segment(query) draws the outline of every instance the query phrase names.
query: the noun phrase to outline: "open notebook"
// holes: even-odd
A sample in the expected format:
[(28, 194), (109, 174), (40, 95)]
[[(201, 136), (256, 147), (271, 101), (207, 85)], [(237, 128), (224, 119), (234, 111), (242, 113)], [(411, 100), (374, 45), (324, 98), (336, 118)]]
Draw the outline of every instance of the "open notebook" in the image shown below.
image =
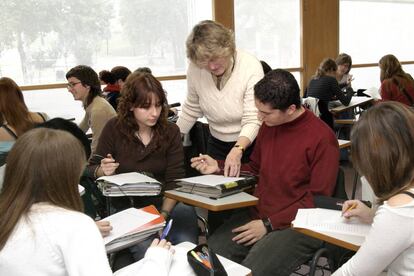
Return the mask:
[(359, 245), (363, 242), (371, 227), (369, 224), (360, 223), (358, 219), (347, 219), (341, 216), (342, 211), (318, 208), (309, 208), (307, 209), (299, 209), (294, 221), (292, 222), (293, 228), (302, 228), (328, 234), (330, 233), (345, 236), (351, 237), (355, 244)]
[(160, 215), (155, 206), (151, 205), (140, 209), (132, 208), (127, 209), (103, 219), (103, 221), (109, 221), (113, 228), (108, 236), (104, 237), (104, 241), (107, 253), (109, 253), (120, 250), (145, 239), (163, 228), (165, 224), (164, 218)]

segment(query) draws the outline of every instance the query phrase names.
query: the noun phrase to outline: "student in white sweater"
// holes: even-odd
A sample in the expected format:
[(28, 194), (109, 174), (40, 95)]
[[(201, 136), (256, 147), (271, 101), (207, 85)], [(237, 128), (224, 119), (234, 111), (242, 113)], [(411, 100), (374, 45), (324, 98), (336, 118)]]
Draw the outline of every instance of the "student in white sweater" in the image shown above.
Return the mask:
[[(335, 276), (344, 275), (379, 275), (383, 270), (387, 269), (387, 275), (414, 275), (414, 149), (413, 145), (414, 137), (414, 111), (402, 103), (394, 102), (384, 102), (373, 107), (364, 113), (360, 119), (354, 126), (352, 130), (351, 140), (352, 144), (351, 152), (353, 163), (360, 174), (365, 176), (379, 200), (380, 207), (376, 210), (371, 209), (359, 201), (355, 200), (346, 201), (343, 207), (344, 217), (348, 218), (355, 217), (366, 223), (371, 223), (372, 227), (363, 244), (354, 256), (334, 273)], [(350, 206), (356, 206), (349, 210)]]
[[(78, 190), (78, 181), (86, 163), (85, 153), (79, 141), (71, 134), (65, 131), (39, 128), (27, 132), (18, 139), (8, 156), (3, 188), (0, 195), (0, 275), (14, 276), (27, 275), (81, 276), (98, 275), (103, 276), (112, 274), (107, 258), (102, 238), (97, 227), (92, 219), (82, 213), (82, 205)], [(147, 252), (140, 271), (140, 275), (168, 275), (172, 254), (169, 242), (155, 240)]]
[(263, 76), (263, 70), (259, 61), (254, 57), (240, 50), (236, 50), (233, 32), (220, 24), (210, 20), (199, 22), (194, 28), (186, 41), (187, 55), (190, 61), (187, 76), (188, 93), (177, 123), (182, 134), (187, 134), (198, 119), (204, 116), (208, 121), (211, 134), (207, 147), (207, 153), (216, 159), (225, 160), (224, 175), (239, 176), (242, 157), (244, 162), (249, 162), (248, 157), (251, 150), (247, 148), (253, 143), (261, 123), (257, 117), (257, 110), (254, 103), (253, 87)]

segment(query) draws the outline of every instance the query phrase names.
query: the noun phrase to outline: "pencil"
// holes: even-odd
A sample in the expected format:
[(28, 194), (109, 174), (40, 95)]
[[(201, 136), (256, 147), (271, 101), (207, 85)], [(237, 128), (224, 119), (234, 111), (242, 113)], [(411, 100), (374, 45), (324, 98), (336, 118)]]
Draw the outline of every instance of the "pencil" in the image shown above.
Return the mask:
[(353, 209), (357, 207), (357, 203), (353, 203), (352, 205), (345, 210), (342, 214), (343, 217), (343, 214), (347, 212), (352, 210)]

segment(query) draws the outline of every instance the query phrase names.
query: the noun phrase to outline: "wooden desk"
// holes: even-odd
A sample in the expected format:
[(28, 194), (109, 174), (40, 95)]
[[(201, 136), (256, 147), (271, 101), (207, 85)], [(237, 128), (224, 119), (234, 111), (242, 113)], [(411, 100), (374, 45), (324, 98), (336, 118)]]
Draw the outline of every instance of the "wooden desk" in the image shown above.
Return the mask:
[(165, 191), (165, 197), (173, 199), (193, 206), (206, 209), (210, 211), (221, 211), (246, 207), (255, 206), (259, 199), (247, 193), (243, 192), (221, 198), (217, 199), (212, 199), (205, 197), (193, 194), (181, 192), (174, 190)]
[[(186, 253), (197, 245), (189, 242), (184, 242), (172, 247), (175, 251), (171, 265), (171, 267), (168, 275), (173, 276), (194, 276), (196, 275), (188, 263)], [(229, 276), (251, 276), (251, 270), (239, 264), (221, 256), (217, 255), (219, 259), (226, 271)], [(138, 275), (139, 269), (141, 265), (142, 261), (138, 261), (115, 272), (113, 276), (127, 276)]]
[(351, 146), (351, 142), (348, 140), (338, 139), (339, 148), (342, 149), (342, 148), (346, 148)]
[(358, 106), (372, 102), (374, 99), (370, 97), (353, 96), (351, 100), (349, 105), (347, 106), (341, 104), (338, 106), (330, 109), (331, 112), (334, 113), (338, 113), (354, 108)]
[(311, 229), (297, 228), (293, 227), (294, 230), (306, 235), (319, 239), (338, 246), (354, 251), (357, 251), (363, 242), (365, 238), (343, 234), (337, 234), (326, 232), (310, 230)]

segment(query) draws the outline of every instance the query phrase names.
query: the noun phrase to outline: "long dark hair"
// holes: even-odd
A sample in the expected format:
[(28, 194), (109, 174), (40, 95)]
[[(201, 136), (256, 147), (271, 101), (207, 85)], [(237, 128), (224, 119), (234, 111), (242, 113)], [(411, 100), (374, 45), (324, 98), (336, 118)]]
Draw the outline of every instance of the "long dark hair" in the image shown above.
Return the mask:
[(4, 247), (21, 217), (28, 213), (32, 205), (39, 202), (44, 202), (71, 210), (82, 211), (83, 207), (78, 190), (78, 182), (86, 163), (85, 153), (79, 141), (69, 133), (59, 130), (55, 130), (43, 128), (38, 128), (29, 131), (22, 135), (17, 141), (11, 150), (7, 158), (7, 163), (3, 186), (0, 196), (0, 251)]
[(413, 109), (401, 103), (393, 101), (378, 104), (363, 113), (359, 121), (353, 126), (351, 136), (351, 153), (353, 165), (361, 175), (365, 176), (372, 188), (380, 203), (408, 188), (413, 185), (414, 171), (413, 167), (414, 161), (414, 149), (413, 145), (414, 137), (414, 113)]
[(23, 93), (17, 84), (11, 79), (3, 76), (0, 80), (0, 104), (1, 124), (5, 124), (6, 122), (16, 130), (17, 136), (19, 136), (26, 131), (30, 129), (34, 126), (34, 123), (30, 116), (30, 113), (24, 101)]
[(140, 72), (133, 72), (127, 79), (121, 91), (121, 96), (118, 105), (118, 116), (117, 123), (121, 132), (130, 140), (133, 141), (136, 139), (135, 132), (139, 130), (139, 126), (136, 121), (133, 113), (130, 109), (137, 107), (144, 107), (151, 98), (151, 94), (155, 94), (159, 101), (162, 107), (161, 113), (156, 125), (152, 127), (153, 133), (153, 139), (158, 146), (165, 136), (165, 130), (168, 123), (167, 120), (167, 116), (168, 112), (166, 96), (161, 84), (152, 74)]

